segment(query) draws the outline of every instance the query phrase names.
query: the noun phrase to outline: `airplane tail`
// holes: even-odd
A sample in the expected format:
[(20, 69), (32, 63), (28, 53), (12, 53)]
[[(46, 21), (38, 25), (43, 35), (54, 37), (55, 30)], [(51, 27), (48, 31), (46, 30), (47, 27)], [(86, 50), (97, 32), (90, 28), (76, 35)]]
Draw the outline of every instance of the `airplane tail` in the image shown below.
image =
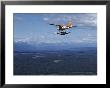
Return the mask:
[(66, 26), (70, 28), (73, 27), (73, 23), (70, 21), (69, 21)]

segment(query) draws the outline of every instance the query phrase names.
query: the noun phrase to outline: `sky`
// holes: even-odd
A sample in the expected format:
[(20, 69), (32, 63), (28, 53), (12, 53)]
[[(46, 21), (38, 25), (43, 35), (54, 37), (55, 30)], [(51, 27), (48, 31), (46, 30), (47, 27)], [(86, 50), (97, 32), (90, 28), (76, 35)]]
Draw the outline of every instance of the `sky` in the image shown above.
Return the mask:
[[(14, 21), (14, 42), (18, 42), (35, 43), (35, 44), (42, 43), (93, 43), (93, 44), (97, 42), (97, 14), (95, 13), (14, 13), (13, 19)], [(60, 35), (56, 34), (57, 32), (57, 28), (55, 26), (51, 25), (49, 25), (50, 23), (57, 24), (67, 24), (68, 21), (72, 21), (74, 23), (72, 24), (78, 27), (74, 27), (66, 31), (70, 32), (72, 32), (66, 35)]]

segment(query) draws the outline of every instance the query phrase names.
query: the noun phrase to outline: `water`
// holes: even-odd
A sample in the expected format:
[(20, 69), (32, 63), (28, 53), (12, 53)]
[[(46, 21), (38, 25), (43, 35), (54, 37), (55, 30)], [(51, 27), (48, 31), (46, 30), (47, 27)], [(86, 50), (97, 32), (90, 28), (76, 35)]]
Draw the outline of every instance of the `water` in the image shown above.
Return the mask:
[(45, 50), (33, 52), (15, 52), (14, 55), (14, 75), (97, 75), (97, 52), (95, 47), (91, 47), (93, 48), (87, 48), (79, 50), (63, 50), (49, 51)]

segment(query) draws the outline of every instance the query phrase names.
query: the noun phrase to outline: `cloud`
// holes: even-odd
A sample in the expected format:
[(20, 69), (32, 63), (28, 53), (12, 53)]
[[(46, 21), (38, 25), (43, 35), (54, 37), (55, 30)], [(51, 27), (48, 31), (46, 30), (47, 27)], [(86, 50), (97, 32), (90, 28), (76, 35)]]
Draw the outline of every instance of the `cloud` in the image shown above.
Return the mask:
[(48, 14), (48, 16), (49, 18), (46, 17), (43, 19), (52, 23), (59, 24), (65, 24), (69, 21), (74, 21), (72, 22), (76, 25), (83, 26), (88, 26), (86, 25), (91, 26), (96, 26), (97, 22), (97, 14), (95, 13), (81, 13), (83, 14), (77, 13), (70, 14), (72, 13), (68, 14)]
[(46, 17), (43, 18), (44, 21), (48, 21), (50, 19)]
[(16, 20), (20, 21), (24, 19), (21, 17), (16, 16), (15, 19)]
[(30, 38), (17, 38), (13, 40), (15, 41), (13, 42), (24, 42), (29, 43), (30, 42)]
[(79, 37), (68, 37), (68, 34), (67, 36), (63, 36), (55, 35), (57, 36), (52, 36), (52, 34), (50, 35), (46, 35), (48, 36), (43, 35), (33, 36), (35, 37), (22, 38), (14, 39), (16, 43), (17, 42), (22, 42), (30, 44), (37, 44), (44, 43), (48, 43), (53, 44), (51, 43), (56, 44), (62, 43), (60, 44), (67, 43), (74, 44), (75, 43), (79, 43), (77, 44), (81, 43), (79, 44), (88, 43), (96, 43), (97, 39), (95, 35), (95, 37), (89, 34), (88, 34), (86, 38), (85, 36)]

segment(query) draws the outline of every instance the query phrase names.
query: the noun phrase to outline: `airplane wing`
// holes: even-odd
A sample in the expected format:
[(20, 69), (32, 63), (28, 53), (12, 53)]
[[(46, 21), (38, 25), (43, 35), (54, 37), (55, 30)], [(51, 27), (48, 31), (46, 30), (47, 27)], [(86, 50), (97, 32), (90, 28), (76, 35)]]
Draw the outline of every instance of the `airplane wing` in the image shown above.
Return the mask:
[(51, 24), (49, 25), (53, 25), (59, 27), (63, 27), (65, 25), (61, 25)]
[(52, 25), (56, 25), (54, 24), (49, 24)]

